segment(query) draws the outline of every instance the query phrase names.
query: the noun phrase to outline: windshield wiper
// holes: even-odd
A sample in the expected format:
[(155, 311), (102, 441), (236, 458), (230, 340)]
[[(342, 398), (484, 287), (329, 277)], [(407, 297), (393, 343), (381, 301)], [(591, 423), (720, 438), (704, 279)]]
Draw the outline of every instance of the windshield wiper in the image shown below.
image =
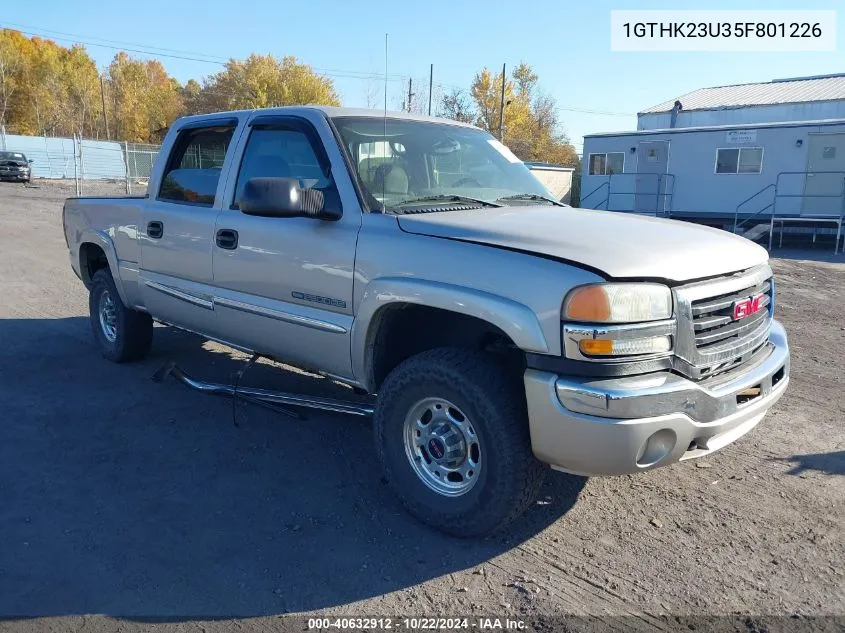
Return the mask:
[(556, 200), (541, 195), (529, 193), (521, 193), (517, 194), (511, 195), (498, 198), (497, 201), (518, 201), (522, 200), (531, 201), (544, 201), (557, 206), (568, 206)]
[(395, 204), (390, 208), (398, 208), (407, 205), (431, 202), (462, 203), (466, 203), (490, 207), (501, 207), (504, 205), (498, 203), (476, 198), (453, 194), (437, 194), (408, 199)]

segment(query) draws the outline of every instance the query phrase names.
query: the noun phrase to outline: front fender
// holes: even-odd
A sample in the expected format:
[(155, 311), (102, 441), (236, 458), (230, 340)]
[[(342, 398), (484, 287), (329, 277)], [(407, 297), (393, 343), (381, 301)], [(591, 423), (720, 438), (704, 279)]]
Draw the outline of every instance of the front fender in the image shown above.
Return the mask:
[(442, 309), (478, 318), (500, 328), (523, 351), (545, 354), (549, 353), (549, 347), (537, 317), (530, 308), (513, 300), (486, 292), (445, 283), (413, 278), (389, 277), (372, 280), (367, 286), (357, 309), (351, 332), (352, 367), (355, 377), (364, 384), (369, 380), (369, 349), (379, 323), (378, 312), (392, 304), (407, 303)]

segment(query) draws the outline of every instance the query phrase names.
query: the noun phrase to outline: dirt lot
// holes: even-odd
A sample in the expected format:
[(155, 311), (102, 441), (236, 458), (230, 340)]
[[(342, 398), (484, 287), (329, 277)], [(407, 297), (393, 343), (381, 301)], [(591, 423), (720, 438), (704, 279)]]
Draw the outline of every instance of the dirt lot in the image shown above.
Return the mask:
[[(552, 474), (536, 507), (509, 533), (481, 541), (458, 541), (436, 534), (408, 517), (384, 486), (375, 467), (368, 422), (325, 414), (298, 421), (252, 406), (238, 408), (234, 425), (232, 401), (194, 393), (173, 382), (154, 384), (149, 377), (168, 358), (203, 376), (227, 381), (244, 358), (225, 348), (167, 328), (157, 328), (153, 353), (143, 364), (111, 365), (95, 352), (87, 316), (87, 293), (69, 267), (61, 227), (62, 187), (31, 188), (3, 183), (0, 187), (0, 590), (0, 628), (23, 631), (138, 630), (156, 622), (159, 629), (264, 631), (282, 626), (281, 614), (318, 612), (339, 615), (510, 615), (551, 631), (559, 614), (593, 614), (604, 626), (621, 630), (673, 627), (659, 615), (742, 614), (747, 630), (762, 630), (780, 617), (845, 614), (845, 259), (828, 257), (828, 262), (775, 258), (779, 294), (777, 312), (789, 331), (793, 354), (792, 383), (775, 411), (751, 434), (702, 462), (682, 464), (633, 477), (584, 479)], [(248, 373), (250, 383), (327, 393), (344, 390), (328, 381), (263, 365)], [(630, 613), (638, 617), (621, 621), (612, 616)]]

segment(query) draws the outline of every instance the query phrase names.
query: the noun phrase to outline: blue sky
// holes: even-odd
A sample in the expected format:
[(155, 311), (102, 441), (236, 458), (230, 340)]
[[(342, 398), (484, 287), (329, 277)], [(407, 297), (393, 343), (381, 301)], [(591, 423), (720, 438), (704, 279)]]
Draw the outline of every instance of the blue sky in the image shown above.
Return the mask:
[[(11, 11), (7, 2), (0, 10), (0, 25), (52, 38), (65, 45), (82, 41), (99, 66), (107, 66), (116, 50), (91, 44), (110, 39), (115, 46), (182, 50), (171, 55), (220, 59), (245, 57), (251, 52), (292, 55), (333, 76), (345, 105), (358, 106), (383, 102), (384, 34), (389, 33), (389, 106), (397, 109), (410, 76), (418, 86), (428, 81), (429, 64), (434, 64), (435, 84), (468, 88), (475, 73), (485, 66), (500, 71), (503, 62), (510, 68), (524, 60), (539, 74), (542, 89), (557, 98), (561, 121), (580, 154), (583, 134), (636, 128), (636, 111), (701, 87), (767, 80), (784, 77), (845, 72), (845, 7), (840, 0), (748, 0), (739, 5), (734, 1), (709, 0), (705, 2), (624, 0), (606, 1), (479, 2), (466, 0), (411, 2), (404, 0), (294, 2), (274, 0), (185, 2), (177, 0), (146, 0), (140, 3), (111, 3), (88, 0), (36, 0), (25, 4), (26, 11)], [(648, 53), (610, 52), (610, 9), (660, 9), (843, 9), (837, 14), (838, 50), (834, 53)], [(218, 71), (218, 64), (159, 55), (169, 73), (182, 82)], [(618, 113), (613, 115), (571, 111), (563, 108)], [(140, 58), (157, 56), (131, 53)]]

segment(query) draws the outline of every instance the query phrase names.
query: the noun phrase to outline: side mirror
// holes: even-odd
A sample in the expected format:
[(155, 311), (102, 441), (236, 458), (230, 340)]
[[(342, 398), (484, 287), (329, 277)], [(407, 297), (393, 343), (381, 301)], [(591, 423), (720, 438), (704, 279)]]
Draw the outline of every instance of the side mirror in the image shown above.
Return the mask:
[(238, 202), (239, 209), (245, 214), (254, 216), (287, 218), (296, 217), (306, 217), (325, 220), (336, 220), (340, 218), (340, 212), (326, 210), (323, 193), (317, 189), (301, 189), (298, 179), (279, 177), (251, 178), (246, 184)]
[(33, 159), (29, 159), (28, 162), (30, 164), (32, 164), (36, 161)]

